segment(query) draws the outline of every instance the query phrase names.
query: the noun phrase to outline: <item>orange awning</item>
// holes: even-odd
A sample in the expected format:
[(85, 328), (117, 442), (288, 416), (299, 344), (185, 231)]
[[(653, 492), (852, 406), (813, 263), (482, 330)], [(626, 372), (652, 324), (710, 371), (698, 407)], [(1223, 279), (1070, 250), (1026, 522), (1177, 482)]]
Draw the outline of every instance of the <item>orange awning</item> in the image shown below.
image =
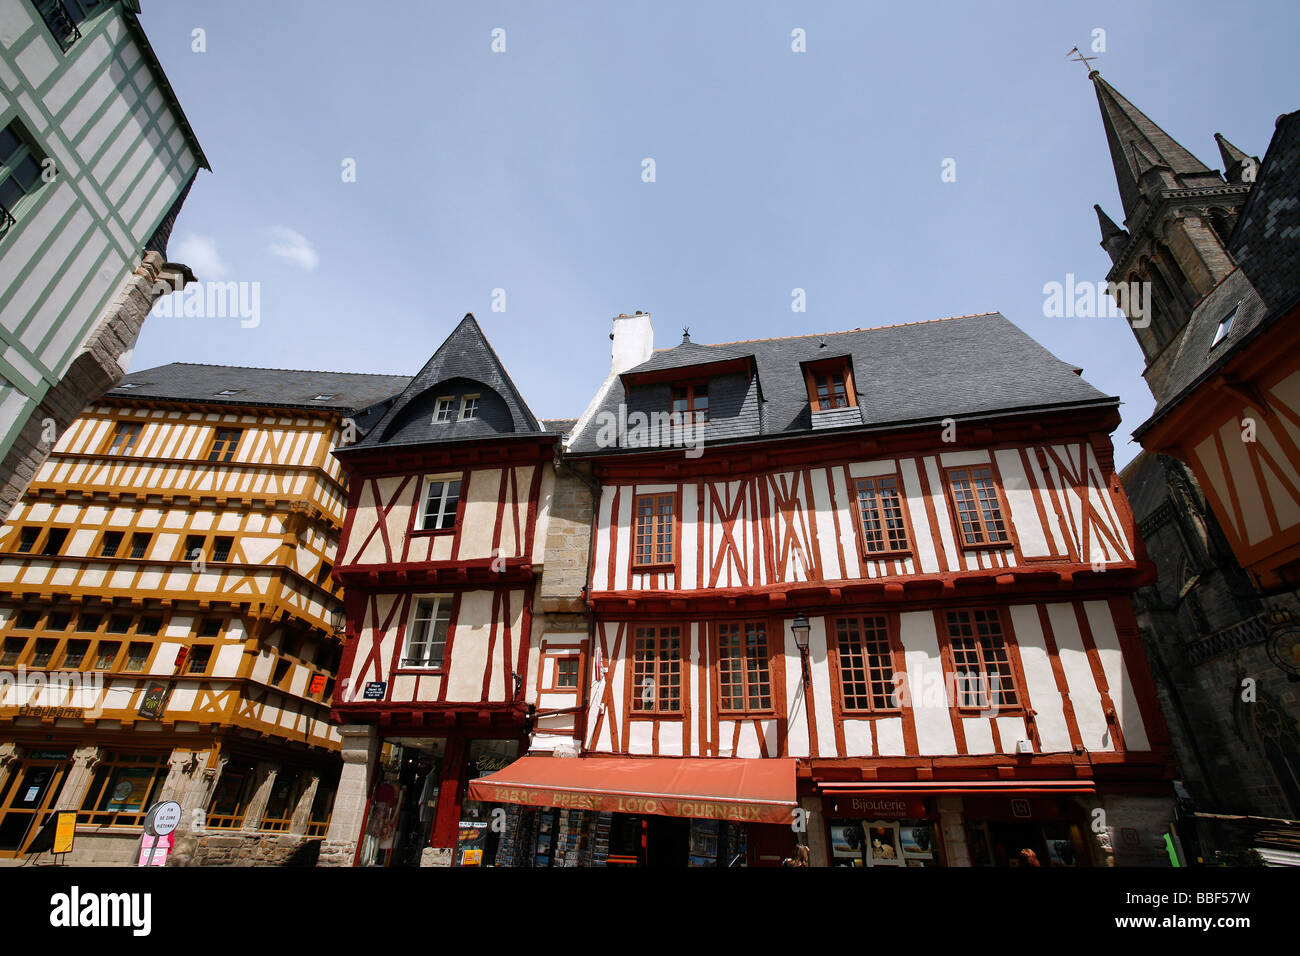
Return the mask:
[(499, 772), (469, 782), (469, 798), (477, 801), (584, 810), (765, 823), (790, 823), (796, 806), (795, 759), (781, 758), (558, 757), (526, 755)]

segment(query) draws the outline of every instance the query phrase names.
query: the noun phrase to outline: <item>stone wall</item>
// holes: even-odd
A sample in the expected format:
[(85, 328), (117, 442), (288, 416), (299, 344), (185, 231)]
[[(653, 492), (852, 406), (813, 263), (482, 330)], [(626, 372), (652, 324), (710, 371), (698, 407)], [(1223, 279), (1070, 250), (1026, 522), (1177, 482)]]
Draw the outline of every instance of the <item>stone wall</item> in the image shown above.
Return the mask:
[(565, 464), (555, 467), (555, 481), (550, 503), (545, 545), (544, 566), (539, 595), (541, 609), (545, 612), (586, 612), (582, 593), (587, 583), (594, 506), (593, 481), (590, 476), (590, 467), (585, 464), (574, 468)]
[(167, 866), (198, 866), (209, 867), (232, 866), (316, 867), (321, 847), (320, 839), (309, 839), (300, 835), (269, 833), (248, 834), (235, 831), (228, 833), (190, 833), (178, 839), (167, 862)]

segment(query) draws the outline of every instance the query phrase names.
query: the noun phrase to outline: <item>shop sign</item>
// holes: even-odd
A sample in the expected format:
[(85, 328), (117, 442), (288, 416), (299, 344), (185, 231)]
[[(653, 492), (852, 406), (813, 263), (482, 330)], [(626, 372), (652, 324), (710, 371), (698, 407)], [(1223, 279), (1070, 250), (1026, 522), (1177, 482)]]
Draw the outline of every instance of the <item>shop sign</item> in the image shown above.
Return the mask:
[(823, 811), (828, 818), (874, 819), (926, 819), (929, 815), (924, 798), (906, 794), (896, 795), (873, 795), (825, 797), (823, 803)]
[(157, 719), (161, 717), (165, 709), (168, 692), (168, 684), (161, 682), (154, 682), (147, 685), (138, 712), (138, 716), (150, 719)]
[(310, 684), (309, 693), (312, 696), (319, 696), (324, 690), (328, 677), (324, 674), (317, 674), (312, 677)]
[(21, 717), (61, 718), (84, 719), (86, 715), (86, 708), (82, 707), (62, 706), (47, 706), (23, 705), (17, 708), (17, 715)]
[(471, 799), (480, 801), (639, 815), (657, 815), (690, 818), (727, 820), (739, 822), (790, 824), (794, 805), (748, 803), (741, 801), (712, 801), (701, 799), (682, 799), (638, 797), (614, 793), (588, 792), (559, 792), (548, 789), (516, 787), (487, 783), (479, 779), (471, 783)]
[(383, 700), (385, 696), (387, 685), (386, 681), (368, 682), (365, 686), (363, 693), (363, 698), (367, 700)]
[(66, 854), (72, 850), (75, 841), (76, 811), (59, 811), (56, 815), (57, 819), (52, 852), (56, 854)]
[(457, 863), (461, 866), (481, 866), (484, 849), (486, 847), (488, 831), (486, 822), (470, 821), (462, 820), (459, 826), (457, 844)]
[(1069, 818), (1068, 800), (1064, 798), (1044, 797), (966, 796), (963, 800), (963, 814), (967, 820), (1064, 820)]
[(70, 755), (70, 751), (50, 750), (40, 750), (31, 752), (27, 754), (27, 758), (33, 760), (64, 760), (68, 759)]

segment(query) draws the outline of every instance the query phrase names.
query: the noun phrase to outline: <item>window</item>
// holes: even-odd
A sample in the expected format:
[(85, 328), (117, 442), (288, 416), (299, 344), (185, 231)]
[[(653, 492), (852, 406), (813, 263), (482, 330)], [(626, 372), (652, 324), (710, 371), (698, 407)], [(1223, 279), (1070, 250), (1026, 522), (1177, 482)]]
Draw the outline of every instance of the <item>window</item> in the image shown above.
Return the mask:
[(214, 539), (212, 558), (213, 562), (225, 562), (229, 560), (231, 551), (233, 546), (233, 538), (226, 536), (219, 536)]
[(90, 640), (68, 640), (61, 667), (71, 670), (79, 669), (82, 665), (90, 646)]
[(428, 478), (419, 525), (420, 530), (444, 530), (454, 528), (456, 519), (461, 489), (461, 479), (444, 476)]
[(80, 632), (96, 633), (103, 619), (103, 614), (93, 613), (83, 613), (78, 615), (76, 630)]
[(805, 380), (811, 407), (814, 412), (856, 406), (856, 395), (854, 391), (853, 382), (847, 359), (839, 358), (804, 365)]
[(191, 647), (187, 657), (185, 671), (189, 674), (206, 674), (211, 657), (213, 648), (211, 644), (196, 644)]
[(948, 469), (947, 475), (958, 520), (961, 539), (964, 546), (984, 546), (1011, 543), (1004, 517), (998, 492), (990, 466)]
[(772, 695), (769, 654), (765, 626), (762, 622), (727, 622), (718, 625), (718, 642), (719, 710), (724, 711), (766, 711), (772, 709)]
[(282, 658), (276, 662), (271, 683), (274, 686), (279, 687), (284, 681), (290, 670), (292, 661)]
[(58, 555), (68, 535), (68, 529), (56, 528), (51, 528), (42, 551), (43, 555), (51, 556)]
[(952, 650), (957, 706), (983, 708), (1017, 706), (1018, 700), (999, 613), (994, 608), (947, 612), (948, 632)]
[(110, 617), (106, 632), (110, 634), (128, 634), (132, 623), (132, 616), (123, 614), (115, 614)]
[(121, 642), (100, 640), (96, 649), (94, 669), (99, 670), (111, 670), (121, 649)]
[(151, 535), (147, 533), (134, 533), (132, 537), (132, 541), (130, 557), (134, 559), (140, 559), (144, 558), (148, 549), (151, 539)]
[(279, 832), (287, 831), (291, 826), (293, 814), (305, 788), (305, 780), (302, 773), (283, 766), (277, 774), (268, 799), (259, 828), (264, 831)]
[(46, 668), (59, 642), (53, 639), (39, 639), (35, 641), (35, 646), (30, 663), (32, 668)]
[(224, 389), (215, 394), (220, 397), (229, 397), (237, 394), (243, 389)]
[(681, 646), (680, 627), (676, 626), (636, 627), (634, 638), (634, 661), (632, 693), (632, 712), (637, 713), (675, 713), (681, 710)]
[(709, 400), (707, 383), (685, 385), (672, 387), (672, 410), (675, 420), (683, 424), (692, 423), (702, 424), (708, 421)]
[(240, 829), (247, 807), (254, 790), (255, 778), (252, 765), (232, 760), (222, 771), (209, 805), (205, 821), (206, 826), (211, 829)]
[(17, 664), (27, 643), (25, 638), (8, 637), (4, 640), (3, 647), (0, 651), (0, 667), (11, 667)]
[(25, 129), (17, 119), (0, 129), (0, 236), (4, 235), (13, 223), (23, 200), (44, 185), (41, 165), (46, 158), (35, 149)]
[(477, 419), (479, 415), (479, 395), (467, 395), (462, 398), (460, 417), (460, 421)]
[(71, 622), (71, 614), (67, 612), (51, 612), (47, 618), (45, 631), (62, 631), (66, 630)]
[(129, 455), (133, 453), (137, 441), (141, 433), (142, 425), (135, 423), (118, 423), (106, 452), (111, 455)]
[(1215, 335), (1210, 347), (1212, 349), (1228, 337), (1238, 308), (1234, 307), (1218, 324)]
[(430, 598), (422, 598), (417, 601), (401, 663), (402, 667), (442, 668), (445, 653), (450, 619), (451, 597), (441, 596)]
[(130, 382), (128, 383), (122, 383), (116, 386), (116, 390), (131, 390), (139, 388), (146, 383)]
[(16, 627), (27, 630), (35, 629), (40, 619), (40, 611), (26, 610), (19, 614)]
[(228, 462), (232, 461), (243, 430), (218, 428), (215, 433), (207, 458), (208, 461)]
[(123, 539), (123, 532), (110, 531), (105, 533), (101, 539), (100, 556), (109, 557), (115, 557), (117, 554)]
[(159, 794), (169, 770), (165, 755), (131, 754), (104, 752), (95, 767), (95, 772), (77, 815), (78, 823), (120, 826), (140, 826), (146, 812)]
[(161, 628), (161, 618), (156, 616), (147, 616), (142, 618), (136, 628), (136, 635), (154, 635), (158, 634)]
[(321, 402), (330, 400), (334, 397), (332, 393), (321, 393), (323, 394), (318, 394), (313, 397), (313, 401)]
[(862, 536), (863, 550), (866, 555), (893, 553), (908, 551), (909, 545), (903, 505), (900, 493), (898, 476), (892, 475), (857, 480), (858, 511)]
[(151, 645), (147, 642), (131, 642), (128, 648), (128, 656), (123, 669), (129, 672), (140, 672), (144, 670), (149, 657)]
[(887, 619), (883, 616), (840, 618), (835, 620), (835, 646), (843, 711), (869, 711), (898, 709), (899, 704), (894, 677), (894, 671)]
[(443, 423), (452, 421), (453, 419), (455, 401), (454, 397), (441, 397), (437, 399), (434, 418), (434, 423)]
[(675, 528), (676, 494), (645, 495), (636, 497), (636, 519), (633, 566), (658, 566), (675, 564), (674, 537)]
[(192, 561), (202, 557), (205, 541), (204, 536), (196, 535), (187, 535), (181, 560)]
[(199, 629), (199, 636), (204, 637), (215, 637), (220, 635), (223, 623), (221, 619), (217, 618), (205, 618), (201, 623)]
[(25, 527), (20, 529), (18, 547), (17, 549), (19, 553), (28, 553), (32, 552), (40, 533), (40, 528), (36, 527)]
[(573, 655), (557, 656), (554, 661), (555, 667), (554, 688), (577, 688), (579, 684), (579, 671), (580, 661), (578, 656)]

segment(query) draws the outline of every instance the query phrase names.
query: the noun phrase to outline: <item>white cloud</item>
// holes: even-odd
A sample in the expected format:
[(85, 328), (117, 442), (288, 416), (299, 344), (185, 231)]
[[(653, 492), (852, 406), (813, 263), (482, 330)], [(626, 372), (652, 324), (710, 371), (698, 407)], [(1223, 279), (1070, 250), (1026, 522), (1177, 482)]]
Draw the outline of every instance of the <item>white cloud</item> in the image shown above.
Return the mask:
[(295, 263), (308, 271), (314, 270), (319, 262), (319, 257), (311, 243), (306, 237), (295, 231), (284, 227), (275, 227), (272, 231), (274, 240), (267, 250), (270, 253)]
[(190, 233), (184, 236), (173, 246), (175, 261), (188, 265), (200, 280), (218, 279), (227, 274), (229, 270), (227, 264), (220, 258), (214, 238)]

